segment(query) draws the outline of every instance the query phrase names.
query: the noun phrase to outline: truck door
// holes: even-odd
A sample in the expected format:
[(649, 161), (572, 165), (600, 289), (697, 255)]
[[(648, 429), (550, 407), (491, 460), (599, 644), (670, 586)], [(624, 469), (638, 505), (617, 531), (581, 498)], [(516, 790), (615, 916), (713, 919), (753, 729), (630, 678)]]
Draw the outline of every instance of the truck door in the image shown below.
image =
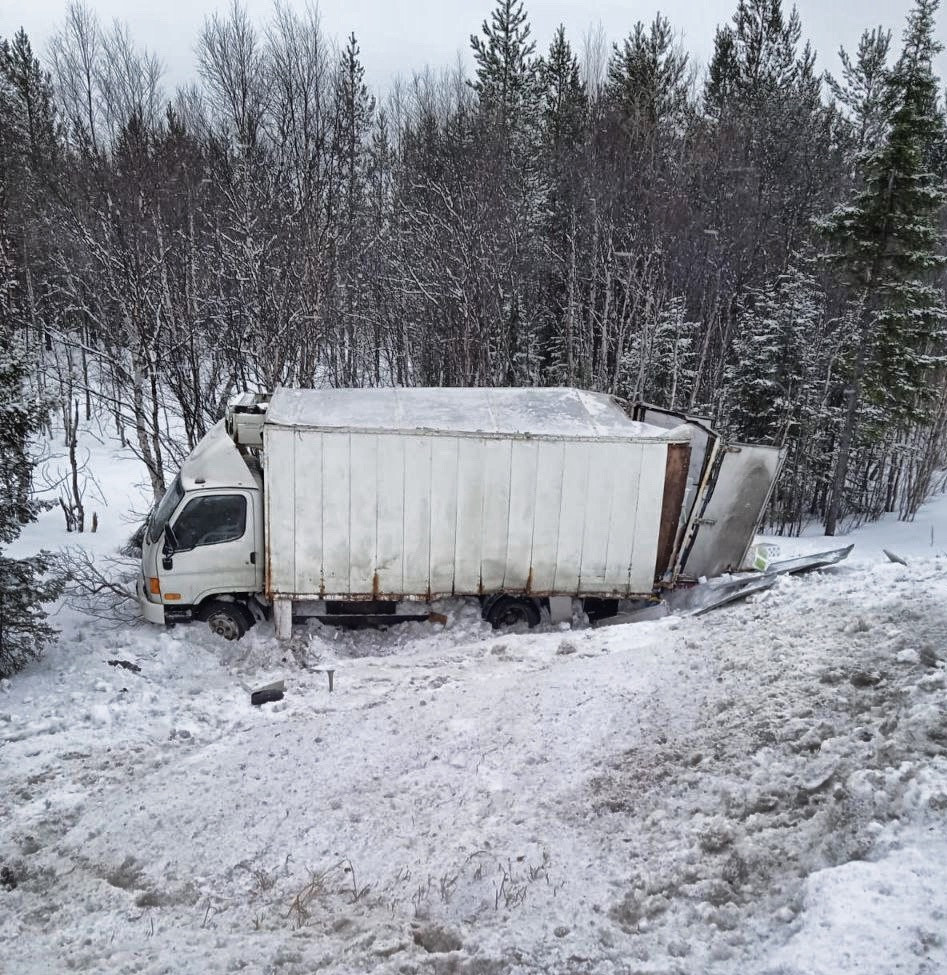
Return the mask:
[(186, 502), (171, 526), (171, 533), (165, 537), (173, 543), (166, 548), (159, 577), (164, 602), (169, 605), (193, 605), (210, 593), (243, 593), (259, 591), (262, 574), (262, 553), (258, 549), (258, 491), (220, 491), (196, 495)]
[(712, 460), (712, 468), (701, 494), (697, 498), (686, 533), (678, 570), (691, 578), (714, 577), (740, 568), (750, 546), (782, 465), (785, 452), (777, 447), (759, 445), (720, 446)]

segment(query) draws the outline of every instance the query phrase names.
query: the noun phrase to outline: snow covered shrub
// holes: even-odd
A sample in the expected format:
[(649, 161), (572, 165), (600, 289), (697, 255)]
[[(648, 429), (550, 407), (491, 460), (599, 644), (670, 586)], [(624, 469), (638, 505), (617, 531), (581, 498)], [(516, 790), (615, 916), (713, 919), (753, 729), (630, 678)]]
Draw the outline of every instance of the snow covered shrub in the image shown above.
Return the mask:
[(62, 589), (58, 579), (43, 579), (48, 567), (47, 556), (42, 554), (28, 559), (10, 559), (0, 554), (0, 677), (7, 677), (23, 667), (29, 660), (38, 656), (44, 645), (56, 632), (47, 623), (43, 604), (57, 597)]
[[(33, 462), (29, 454), (29, 438), (45, 424), (48, 411), (46, 405), (29, 390), (27, 380), (27, 357), (16, 334), (5, 325), (0, 331), (0, 455), (3, 459), (0, 469), (0, 544), (9, 544), (18, 536), (23, 525), (33, 521), (43, 506), (31, 494)], [(0, 551), (0, 677), (10, 675), (39, 653), (55, 631), (47, 624), (43, 604), (56, 597), (61, 588), (57, 580), (43, 579), (49, 567), (48, 556), (44, 553), (25, 559), (12, 559)], [(0, 287), (0, 316), (4, 312), (3, 291)]]

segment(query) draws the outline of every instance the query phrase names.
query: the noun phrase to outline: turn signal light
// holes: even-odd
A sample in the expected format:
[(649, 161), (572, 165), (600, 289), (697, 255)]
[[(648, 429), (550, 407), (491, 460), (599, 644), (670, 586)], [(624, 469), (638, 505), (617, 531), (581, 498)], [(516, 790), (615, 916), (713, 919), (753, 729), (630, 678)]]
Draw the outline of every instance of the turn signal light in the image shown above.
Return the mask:
[(169, 592), (164, 594), (164, 599), (167, 601), (181, 600), (181, 595), (178, 593), (173, 593)]
[(149, 590), (150, 594), (156, 595), (160, 595), (160, 587), (159, 578), (155, 577), (149, 577)]

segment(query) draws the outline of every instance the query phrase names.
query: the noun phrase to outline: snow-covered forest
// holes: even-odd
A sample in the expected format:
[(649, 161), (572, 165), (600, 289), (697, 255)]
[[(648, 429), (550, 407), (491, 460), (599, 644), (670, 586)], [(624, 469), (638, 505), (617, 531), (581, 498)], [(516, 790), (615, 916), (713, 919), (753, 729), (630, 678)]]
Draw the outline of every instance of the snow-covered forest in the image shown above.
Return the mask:
[(65, 8), (59, 34), (39, 53), (22, 32), (3, 41), (0, 78), (0, 229), (4, 339), (29, 355), (32, 388), (51, 399), (69, 432), (83, 416), (107, 411), (141, 457), (156, 495), (235, 390), (278, 385), (576, 385), (705, 415), (731, 436), (788, 446), (789, 458), (768, 517), (775, 532), (794, 533), (813, 518), (833, 534), (841, 519), (914, 514), (943, 458), (947, 420), (943, 299), (943, 190), (947, 156), (940, 82), (934, 75), (937, 0), (919, 0), (899, 37), (869, 28), (837, 78), (823, 72), (797, 15), (776, 0), (740, 0), (732, 20), (718, 29), (710, 66), (698, 72), (663, 15), (614, 39), (556, 35), (548, 51), (536, 48), (523, 2), (501, 0), (470, 37), (476, 73), (435, 66), (374, 96), (366, 87), (357, 37), (337, 41), (321, 33), (317, 15), (277, 3), (267, 23), (253, 24), (237, 3), (208, 19), (196, 40), (195, 84), (172, 91), (163, 84), (160, 54), (79, 2)]

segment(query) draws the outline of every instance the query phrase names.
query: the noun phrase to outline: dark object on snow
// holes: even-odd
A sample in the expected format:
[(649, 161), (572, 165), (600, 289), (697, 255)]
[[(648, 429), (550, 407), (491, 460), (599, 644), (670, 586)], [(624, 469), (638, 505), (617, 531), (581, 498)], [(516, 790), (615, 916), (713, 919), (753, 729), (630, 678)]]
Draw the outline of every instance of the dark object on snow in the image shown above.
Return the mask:
[(878, 686), (884, 678), (884, 675), (876, 671), (866, 671), (858, 670), (851, 674), (849, 681), (851, 685), (857, 688), (865, 688)]
[(430, 923), (417, 926), (412, 933), (414, 942), (428, 953), (436, 954), (447, 953), (461, 949), (464, 945), (461, 938), (454, 930), (435, 924)]
[(13, 869), (5, 865), (0, 866), (0, 887), (9, 890), (14, 890), (18, 885), (18, 879)]
[(108, 665), (115, 667), (117, 666), (136, 673), (141, 673), (141, 667), (129, 661), (118, 659), (107, 660)]
[(333, 692), (334, 673), (334, 669), (330, 668), (311, 668), (312, 672), (316, 673), (321, 672), (327, 674), (329, 691)]
[(908, 566), (908, 562), (903, 558), (887, 549), (882, 549), (883, 553), (885, 554), (889, 561), (900, 564), (904, 566)]
[(267, 703), (282, 700), (284, 696), (285, 683), (282, 679), (257, 690), (251, 692), (251, 705), (257, 706)]

